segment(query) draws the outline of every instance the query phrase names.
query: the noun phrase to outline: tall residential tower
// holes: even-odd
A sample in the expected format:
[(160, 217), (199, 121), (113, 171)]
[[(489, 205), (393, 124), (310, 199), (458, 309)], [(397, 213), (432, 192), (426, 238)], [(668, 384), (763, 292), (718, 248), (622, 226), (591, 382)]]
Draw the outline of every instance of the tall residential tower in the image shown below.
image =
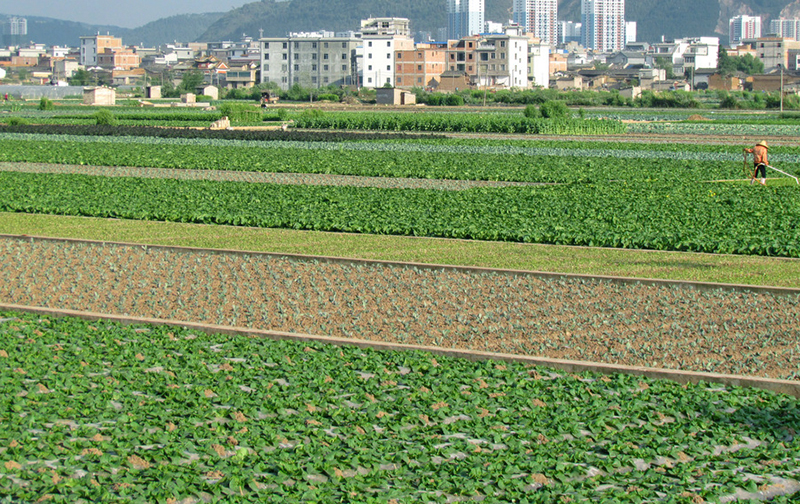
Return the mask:
[(520, 26), (529, 34), (552, 46), (558, 45), (558, 27), (557, 8), (558, 4), (557, 0), (513, 0), (513, 21)]
[(581, 13), (583, 46), (601, 52), (619, 51), (623, 49), (625, 44), (625, 0), (582, 0), (582, 8)]
[(451, 40), (457, 40), (467, 36), (481, 33), (484, 28), (484, 0), (447, 0), (447, 8), (448, 24), (447, 37)]

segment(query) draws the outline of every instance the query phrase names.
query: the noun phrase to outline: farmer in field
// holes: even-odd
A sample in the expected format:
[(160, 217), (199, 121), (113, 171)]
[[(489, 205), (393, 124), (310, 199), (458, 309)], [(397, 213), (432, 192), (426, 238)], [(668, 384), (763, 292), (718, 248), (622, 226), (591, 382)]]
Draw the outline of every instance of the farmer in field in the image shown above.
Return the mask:
[(754, 156), (754, 170), (750, 181), (751, 185), (759, 174), (761, 175), (760, 181), (761, 185), (766, 185), (766, 168), (769, 163), (768, 160), (768, 147), (766, 141), (760, 141), (751, 149), (745, 148), (744, 151), (746, 154), (751, 152)]

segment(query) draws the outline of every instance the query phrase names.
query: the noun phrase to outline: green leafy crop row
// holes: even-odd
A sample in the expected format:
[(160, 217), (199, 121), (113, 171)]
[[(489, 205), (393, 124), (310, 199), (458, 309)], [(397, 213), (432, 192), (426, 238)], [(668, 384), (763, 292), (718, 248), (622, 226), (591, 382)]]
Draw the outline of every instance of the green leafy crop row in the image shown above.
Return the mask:
[(754, 498), (763, 490), (777, 493), (774, 502), (788, 502), (798, 473), (800, 448), (794, 429), (800, 420), (797, 400), (764, 392), (699, 384), (689, 386), (622, 375), (565, 374), (510, 363), (465, 361), (418, 352), (386, 352), (200, 333), (186, 329), (0, 313), (0, 493), (11, 501), (92, 502), (111, 501), (340, 502), (446, 502), (470, 498), (490, 502), (645, 502), (669, 498), (669, 502), (718, 502), (729, 497)]
[(796, 204), (797, 190), (792, 186), (765, 188), (725, 184), (685, 184), (672, 186), (644, 183), (534, 187), (482, 188), (457, 192), (426, 190), (260, 185), (230, 182), (108, 178), (77, 175), (47, 175), (5, 172), (0, 175), (0, 211), (61, 214), (320, 230), (595, 246), (800, 257), (800, 207)]

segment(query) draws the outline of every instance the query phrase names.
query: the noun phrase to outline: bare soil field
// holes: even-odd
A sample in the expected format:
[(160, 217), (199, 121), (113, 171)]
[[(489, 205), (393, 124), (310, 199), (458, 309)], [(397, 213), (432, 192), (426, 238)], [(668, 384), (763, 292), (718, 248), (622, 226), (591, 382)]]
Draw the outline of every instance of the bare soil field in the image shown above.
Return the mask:
[(0, 240), (0, 301), (15, 304), (208, 323), (280, 331), (510, 353), (566, 359), (789, 379), (800, 378), (800, 348), (797, 343), (797, 328), (800, 321), (800, 297), (725, 290), (705, 291), (685, 288), (574, 279), (548, 280), (533, 276), (352, 263), (334, 263), (258, 254), (173, 250), (140, 246), (42, 241), (8, 238)]

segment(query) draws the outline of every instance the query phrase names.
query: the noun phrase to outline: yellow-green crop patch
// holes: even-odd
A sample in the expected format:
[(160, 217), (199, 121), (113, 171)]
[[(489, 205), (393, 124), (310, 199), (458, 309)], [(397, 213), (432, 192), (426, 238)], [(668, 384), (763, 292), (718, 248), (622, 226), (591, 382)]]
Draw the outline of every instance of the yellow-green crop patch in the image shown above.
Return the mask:
[(134, 500), (317, 502), (444, 502), (459, 499), (492, 502), (553, 502), (567, 496), (572, 502), (717, 501), (733, 495), (741, 500), (766, 495), (776, 495), (774, 502), (787, 502), (798, 490), (800, 447), (796, 433), (800, 412), (796, 399), (756, 390), (678, 384), (623, 375), (566, 374), (509, 363), (468, 361), (415, 352), (387, 352), (202, 333), (173, 327), (125, 325), (68, 318), (41, 319), (36, 315), (0, 313), (0, 493), (14, 501), (84, 502)]

